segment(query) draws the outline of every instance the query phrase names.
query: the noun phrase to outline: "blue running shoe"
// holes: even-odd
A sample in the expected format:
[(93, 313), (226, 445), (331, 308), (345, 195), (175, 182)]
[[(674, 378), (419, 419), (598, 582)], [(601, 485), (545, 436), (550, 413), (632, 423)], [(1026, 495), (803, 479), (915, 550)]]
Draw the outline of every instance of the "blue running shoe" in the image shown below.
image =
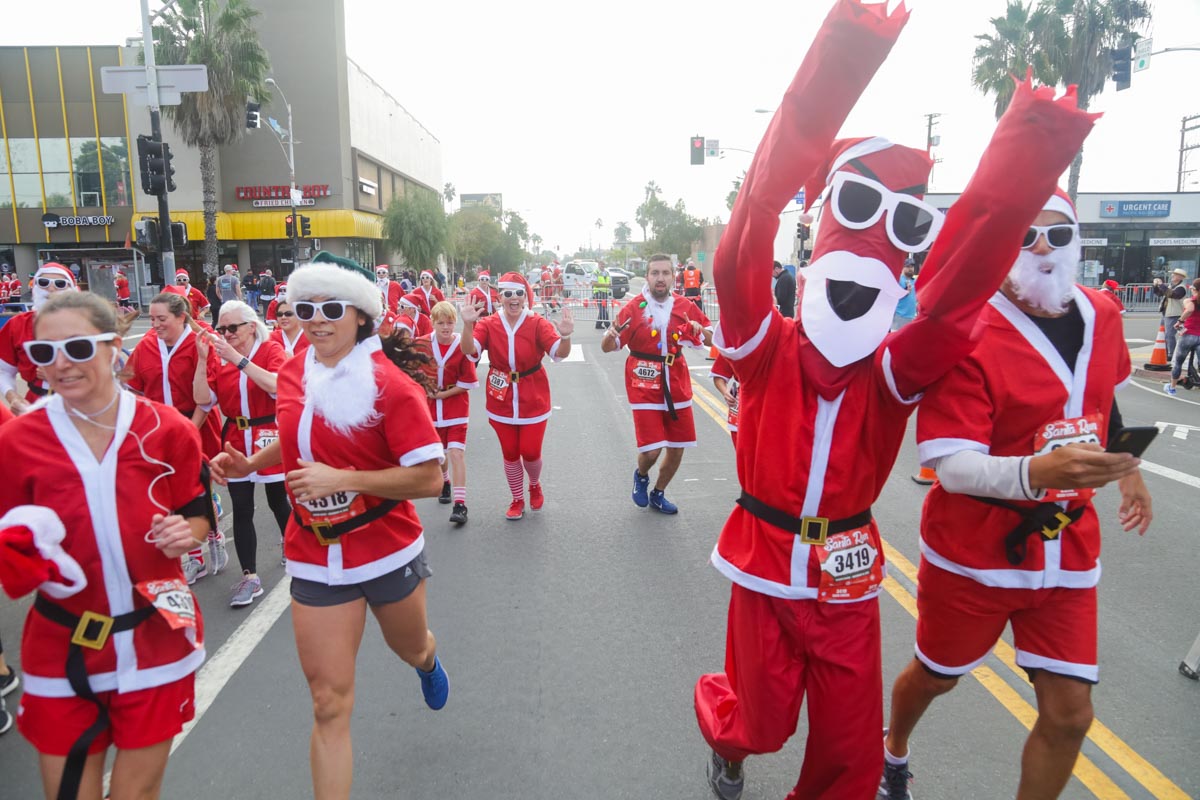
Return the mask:
[(649, 493), (649, 505), (661, 513), (671, 515), (678, 513), (678, 509), (676, 505), (666, 499), (663, 491), (655, 489)]
[(435, 656), (435, 663), (432, 670), (426, 672), (417, 668), (416, 670), (420, 678), (423, 695), (427, 706), (434, 710), (440, 710), (447, 702), (449, 691), (449, 683), (448, 676), (441, 664), (439, 658)]
[(633, 502), (639, 507), (643, 508), (647, 507), (649, 503), (648, 492), (649, 476), (642, 476), (635, 466), (634, 479), (634, 485), (632, 495)]

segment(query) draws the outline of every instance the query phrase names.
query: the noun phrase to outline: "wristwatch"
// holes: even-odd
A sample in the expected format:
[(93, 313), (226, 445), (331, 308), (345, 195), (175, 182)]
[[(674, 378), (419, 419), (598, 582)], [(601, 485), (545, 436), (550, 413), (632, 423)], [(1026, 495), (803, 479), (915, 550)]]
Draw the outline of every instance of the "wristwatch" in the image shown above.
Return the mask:
[(248, 357), (243, 357), (237, 365), (237, 370), (243, 370), (249, 365), (250, 361)]

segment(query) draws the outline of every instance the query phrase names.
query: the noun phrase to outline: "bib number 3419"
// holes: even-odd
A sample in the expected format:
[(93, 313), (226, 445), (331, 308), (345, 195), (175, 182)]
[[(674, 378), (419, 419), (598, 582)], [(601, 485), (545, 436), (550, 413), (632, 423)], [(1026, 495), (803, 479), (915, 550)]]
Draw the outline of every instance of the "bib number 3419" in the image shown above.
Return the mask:
[(878, 591), (883, 576), (878, 535), (871, 527), (829, 535), (825, 545), (817, 550), (821, 570), (818, 591), (818, 601), (845, 601), (856, 600)]

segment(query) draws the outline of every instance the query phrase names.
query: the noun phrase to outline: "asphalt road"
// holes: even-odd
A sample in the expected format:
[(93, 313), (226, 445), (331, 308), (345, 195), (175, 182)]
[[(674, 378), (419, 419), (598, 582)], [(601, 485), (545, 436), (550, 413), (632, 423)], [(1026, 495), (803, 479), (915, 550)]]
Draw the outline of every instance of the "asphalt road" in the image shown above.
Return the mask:
[[(453, 686), (449, 705), (436, 714), (424, 708), (416, 675), (389, 652), (372, 622), (359, 655), (354, 730), (355, 798), (525, 798), (704, 798), (706, 747), (697, 729), (690, 699), (697, 675), (721, 668), (728, 584), (706, 561), (737, 492), (731, 443), (713, 414), (696, 409), (699, 447), (688, 452), (668, 495), (683, 509), (673, 519), (638, 509), (628, 500), (634, 441), (621, 378), (622, 356), (600, 354), (598, 332), (581, 322), (574, 360), (549, 367), (555, 408), (545, 447), (546, 508), (514, 524), (502, 519), (508, 500), (495, 437), (486, 422), (480, 397), (474, 398), (468, 451), (470, 523), (457, 531), (446, 522), (450, 509), (431, 500), (418, 503), (434, 574), (429, 585), (430, 621)], [(1157, 384), (1140, 380), (1118, 397), (1128, 424), (1158, 424), (1165, 429), (1147, 455), (1147, 481), (1155, 498), (1155, 523), (1145, 538), (1124, 534), (1115, 526), (1116, 492), (1106, 488), (1096, 500), (1107, 532), (1100, 600), (1101, 682), (1094, 694), (1098, 720), (1064, 798), (1200, 797), (1200, 764), (1196, 763), (1200, 685), (1180, 677), (1175, 668), (1200, 630), (1196, 504), (1200, 482), (1200, 391), (1167, 398)], [(233, 574), (204, 578), (194, 586), (207, 620), (210, 661), (199, 675), (201, 718), (178, 744), (167, 773), (164, 798), (274, 798), (311, 796), (308, 766), (309, 698), (295, 654), (287, 611), (287, 588), (265, 503), (257, 516), (266, 595), (248, 610), (226, 605)], [(914, 793), (922, 800), (1012, 797), (1034, 695), (1003, 645), (952, 694), (936, 702), (913, 739)], [(917, 460), (911, 433), (875, 511), (890, 546), (891, 576), (882, 600), (885, 689), (912, 655), (918, 517), (925, 490), (909, 479)], [(745, 798), (782, 798), (794, 783), (804, 750), (805, 720), (782, 752), (748, 761)], [(36, 756), (15, 730), (0, 739), (0, 799), (39, 798)], [(26, 602), (0, 601), (0, 625), (13, 663)], [(1126, 336), (1136, 358), (1146, 358), (1157, 322), (1147, 317), (1126, 320)], [(716, 404), (705, 360), (691, 360), (693, 378)]]

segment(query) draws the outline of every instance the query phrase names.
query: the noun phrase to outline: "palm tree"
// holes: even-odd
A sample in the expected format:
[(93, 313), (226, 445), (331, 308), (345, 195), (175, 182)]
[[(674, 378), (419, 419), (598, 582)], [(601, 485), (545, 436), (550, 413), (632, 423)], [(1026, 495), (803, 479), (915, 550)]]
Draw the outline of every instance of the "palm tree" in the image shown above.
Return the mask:
[[(972, 79), (974, 86), (985, 94), (994, 94), (996, 98), (996, 117), (1000, 118), (1011, 99), (1013, 88), (1012, 75), (1023, 76), (1030, 67), (1039, 82), (1049, 85), (1077, 84), (1079, 108), (1087, 109), (1092, 99), (1102, 91), (1112, 70), (1110, 49), (1129, 44), (1137, 31), (1151, 20), (1149, 4), (1143, 0), (1038, 0), (1037, 6), (1010, 0), (1005, 16), (992, 18), (993, 33), (975, 36), (980, 42), (974, 54)], [(1071, 165), (1067, 192), (1075, 199), (1082, 162), (1082, 148)]]
[(246, 130), (246, 102), (248, 97), (259, 98), (267, 96), (264, 82), (270, 69), (269, 59), (252, 24), (259, 13), (243, 0), (180, 0), (175, 6), (167, 8), (154, 28), (156, 61), (162, 64), (202, 64), (207, 67), (209, 90), (203, 93), (184, 93), (180, 105), (163, 108), (186, 145), (199, 148), (205, 225), (204, 270), (207, 275), (216, 275), (218, 258), (216, 219), (217, 207), (217, 153), (218, 147), (238, 141)]
[(452, 183), (448, 182), (444, 186), (442, 196), (447, 204), (452, 203), (456, 195), (456, 188)]
[(626, 221), (619, 221), (614, 229), (614, 240), (616, 244), (624, 245), (628, 243), (631, 233), (631, 229)]
[(652, 197), (655, 198), (662, 192), (656, 181), (650, 180), (644, 188), (646, 200), (650, 200)]

